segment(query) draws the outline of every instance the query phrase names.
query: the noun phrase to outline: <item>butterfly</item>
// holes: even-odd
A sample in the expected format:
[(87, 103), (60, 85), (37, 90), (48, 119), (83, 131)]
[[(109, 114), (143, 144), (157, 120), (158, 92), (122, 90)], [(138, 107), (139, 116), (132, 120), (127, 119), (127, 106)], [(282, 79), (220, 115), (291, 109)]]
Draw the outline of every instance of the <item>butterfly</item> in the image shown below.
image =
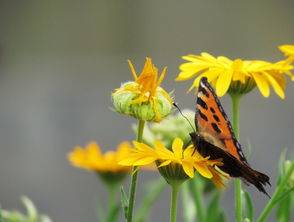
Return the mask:
[(203, 77), (200, 81), (197, 95), (196, 106), (195, 123), (197, 131), (190, 134), (193, 143), (196, 150), (204, 157), (210, 156), (210, 159), (215, 159), (222, 158), (223, 166), (219, 167), (220, 169), (228, 174), (232, 177), (241, 177), (246, 184), (252, 184), (260, 191), (270, 197), (265, 190), (264, 186), (269, 183), (270, 178), (266, 175), (251, 168), (248, 163), (244, 155), (240, 144), (236, 138), (229, 120), (214, 90), (208, 82), (206, 77)]

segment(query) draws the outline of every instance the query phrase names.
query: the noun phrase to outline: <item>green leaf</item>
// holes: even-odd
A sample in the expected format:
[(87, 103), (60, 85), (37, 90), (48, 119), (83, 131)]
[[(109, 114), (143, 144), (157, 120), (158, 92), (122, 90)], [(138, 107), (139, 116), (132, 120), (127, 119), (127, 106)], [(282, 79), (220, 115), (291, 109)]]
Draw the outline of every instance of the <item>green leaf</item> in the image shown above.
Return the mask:
[(21, 200), (27, 211), (28, 221), (37, 221), (38, 213), (36, 208), (32, 201), (27, 197), (22, 195)]
[(291, 207), (291, 195), (289, 195), (281, 201), (279, 203), (277, 207), (277, 213), (276, 215), (279, 222), (286, 222), (290, 221)]
[(286, 160), (286, 155), (288, 150), (286, 147), (281, 153), (279, 163), (278, 170), (279, 170), (277, 183), (279, 186), (281, 179), (285, 173), (285, 169), (284, 164)]
[(225, 214), (222, 210), (220, 213), (219, 211), (218, 222), (226, 222), (227, 221), (226, 218)]
[(252, 200), (250, 194), (245, 190), (243, 190), (243, 198), (245, 202), (245, 209), (246, 209), (245, 213), (245, 217), (246, 217), (250, 220), (248, 221), (253, 221), (254, 214), (254, 210)]
[(0, 222), (4, 222), (3, 219), (2, 214), (2, 210), (0, 205)]
[(124, 212), (124, 216), (126, 220), (127, 219), (128, 211), (129, 202), (126, 194), (122, 185), (120, 191), (121, 195), (122, 207)]
[(120, 204), (116, 204), (111, 210), (108, 216), (106, 221), (109, 222), (117, 222), (118, 220), (119, 213), (120, 211), (120, 206), (121, 208)]
[(247, 142), (247, 148), (245, 152), (245, 156), (248, 160), (249, 158), (252, 154), (252, 145), (249, 139)]
[(221, 193), (218, 191), (217, 191), (212, 198), (208, 206), (206, 217), (206, 222), (218, 222), (219, 220), (219, 216), (220, 212), (219, 207)]
[(147, 184), (145, 188), (144, 187), (145, 192), (143, 192), (149, 195), (145, 195), (145, 196), (140, 207), (135, 221), (138, 222), (143, 222), (147, 221), (148, 217), (149, 215), (150, 217), (150, 210), (153, 205), (153, 204), (162, 192), (164, 188), (166, 185), (166, 181), (162, 179), (160, 179), (148, 184)]

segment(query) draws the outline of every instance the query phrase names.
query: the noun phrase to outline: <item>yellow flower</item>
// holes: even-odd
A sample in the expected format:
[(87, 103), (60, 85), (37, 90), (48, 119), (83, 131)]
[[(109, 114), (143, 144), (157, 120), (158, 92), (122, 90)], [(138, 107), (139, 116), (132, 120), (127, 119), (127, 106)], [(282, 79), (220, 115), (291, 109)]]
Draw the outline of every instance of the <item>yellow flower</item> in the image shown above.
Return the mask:
[(159, 86), (164, 78), (167, 68), (165, 67), (162, 72), (158, 79), (158, 70), (152, 62), (151, 58), (147, 58), (143, 69), (139, 77), (138, 77), (134, 68), (130, 60), (128, 60), (129, 65), (135, 81), (125, 83), (112, 94), (112, 97), (116, 111), (129, 115), (130, 115), (142, 120), (160, 122), (163, 118), (171, 113), (172, 107), (173, 102), (169, 94), (162, 88)]
[(99, 145), (95, 142), (90, 142), (85, 149), (79, 146), (75, 147), (73, 151), (68, 154), (68, 158), (72, 165), (81, 168), (94, 171), (98, 173), (104, 181), (109, 182), (114, 182), (119, 181), (126, 176), (126, 175), (131, 169), (131, 167), (119, 165), (118, 162), (127, 156), (131, 147), (128, 142), (123, 142), (118, 145), (117, 151), (109, 151), (104, 154), (101, 153)]
[(194, 87), (197, 89), (200, 80), (203, 76), (207, 77), (209, 82), (216, 88), (216, 92), (218, 96), (223, 96), (226, 92), (240, 94), (244, 94), (249, 92), (257, 85), (261, 93), (264, 97), (268, 97), (270, 94), (270, 86), (272, 86), (277, 95), (283, 98), (285, 97), (284, 92), (286, 80), (284, 73), (288, 75), (293, 76), (290, 71), (293, 67), (283, 61), (272, 63), (264, 61), (256, 60), (251, 61), (238, 59), (234, 60), (231, 60), (223, 56), (216, 57), (204, 52), (200, 56), (192, 55), (183, 56), (182, 58), (190, 62), (180, 65), (180, 69), (181, 71), (175, 81), (183, 81), (197, 76), (189, 91), (191, 91)]
[(222, 178), (226, 176), (219, 171), (214, 168), (214, 166), (221, 166), (223, 165), (220, 159), (213, 160), (209, 160), (209, 157), (203, 158), (198, 152), (194, 150), (194, 146), (192, 144), (185, 149), (183, 149), (184, 142), (179, 138), (175, 138), (172, 145), (172, 150), (167, 149), (160, 141), (154, 141), (154, 148), (148, 146), (148, 145), (134, 141), (133, 143), (136, 148), (131, 149), (131, 153), (125, 158), (118, 163), (125, 166), (142, 166), (147, 165), (154, 162), (157, 164), (158, 169), (161, 174), (167, 181), (169, 183), (174, 180), (185, 180), (189, 178), (193, 178), (195, 170), (199, 172), (202, 176), (211, 179), (218, 187), (223, 186)]

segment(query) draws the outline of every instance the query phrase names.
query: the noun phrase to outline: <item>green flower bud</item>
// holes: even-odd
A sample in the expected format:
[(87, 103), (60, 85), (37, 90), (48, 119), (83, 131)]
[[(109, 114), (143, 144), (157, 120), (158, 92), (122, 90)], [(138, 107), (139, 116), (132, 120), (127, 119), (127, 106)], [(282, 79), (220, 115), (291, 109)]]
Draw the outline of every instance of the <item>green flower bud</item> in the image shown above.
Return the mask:
[[(195, 113), (190, 110), (186, 109), (182, 111), (183, 115), (187, 117), (188, 118), (189, 122), (186, 119), (179, 113), (170, 116), (166, 119), (165, 119), (159, 124), (154, 123), (147, 126), (145, 126), (144, 133), (144, 137), (143, 139), (146, 144), (152, 145), (154, 140), (160, 140), (166, 147), (170, 148), (172, 144), (174, 138), (178, 137), (182, 139), (184, 143), (184, 147), (187, 147), (191, 140), (189, 133), (193, 131), (193, 130), (189, 123), (190, 122), (192, 125), (194, 121), (194, 117)], [(136, 127), (134, 127), (134, 132), (136, 129)]]
[[(127, 89), (122, 91), (117, 92), (112, 95), (112, 100), (116, 111), (119, 113), (135, 117), (137, 119), (147, 121), (158, 122), (167, 116), (173, 111), (173, 107), (170, 101), (162, 94), (158, 92), (155, 99), (144, 102), (136, 103), (132, 103), (132, 101), (137, 100), (140, 95), (135, 91), (128, 91)], [(122, 84), (121, 89), (131, 87), (136, 85), (135, 81)]]

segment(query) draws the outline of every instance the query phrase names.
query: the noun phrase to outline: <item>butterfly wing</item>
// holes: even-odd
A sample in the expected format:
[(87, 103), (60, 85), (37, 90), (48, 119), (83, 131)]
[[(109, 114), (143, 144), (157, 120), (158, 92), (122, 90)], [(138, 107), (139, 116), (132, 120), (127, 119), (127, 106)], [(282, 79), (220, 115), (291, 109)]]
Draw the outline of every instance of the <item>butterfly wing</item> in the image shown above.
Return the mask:
[(254, 185), (260, 191), (269, 196), (265, 191), (264, 186), (266, 183), (270, 184), (268, 176), (251, 168), (248, 164), (240, 145), (235, 136), (230, 122), (217, 96), (205, 77), (203, 77), (200, 81), (197, 97), (197, 102), (195, 119), (195, 123), (198, 133), (191, 133), (190, 135), (193, 142), (194, 146), (202, 156), (210, 156), (211, 159), (216, 159), (221, 158), (224, 165), (219, 168), (233, 177), (240, 177), (249, 183)]
[(220, 169), (228, 174), (233, 177), (241, 177), (247, 182), (254, 185), (258, 190), (264, 193), (269, 197), (270, 197), (265, 190), (264, 187), (267, 182), (270, 186), (269, 178), (268, 176), (251, 168), (249, 165), (244, 162), (239, 160), (229, 153), (222, 149), (206, 141), (203, 137), (196, 133), (191, 133), (190, 135), (195, 146), (200, 154), (204, 156), (210, 156), (211, 159), (215, 159), (222, 158), (223, 166), (219, 166)]
[(248, 163), (242, 151), (240, 143), (237, 140), (235, 136), (230, 122), (214, 90), (208, 82), (206, 77), (203, 77), (200, 81), (198, 90), (195, 120), (195, 123), (198, 133), (205, 138), (205, 140), (220, 148), (224, 149), (236, 158), (246, 163)]

